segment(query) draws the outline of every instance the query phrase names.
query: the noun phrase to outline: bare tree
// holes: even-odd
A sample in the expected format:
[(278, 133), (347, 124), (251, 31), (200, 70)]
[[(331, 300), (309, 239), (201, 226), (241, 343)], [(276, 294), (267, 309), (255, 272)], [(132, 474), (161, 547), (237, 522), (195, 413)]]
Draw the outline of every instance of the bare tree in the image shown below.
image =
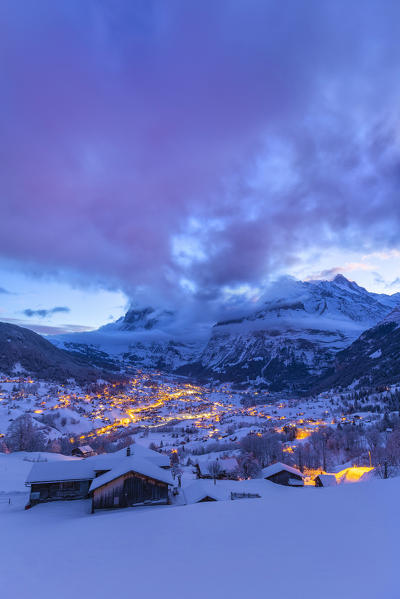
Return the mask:
[(216, 484), (216, 480), (221, 472), (222, 469), (220, 464), (218, 460), (214, 460), (209, 463), (207, 467), (207, 470), (214, 480), (214, 484)]
[(257, 459), (262, 466), (282, 459), (282, 445), (279, 434), (274, 433), (268, 433), (260, 436), (256, 435), (248, 435), (241, 440), (241, 448), (244, 455), (251, 454)]
[(43, 434), (34, 424), (31, 417), (26, 414), (24, 414), (15, 419), (10, 425), (7, 430), (5, 441), (8, 448), (12, 451), (27, 451), (31, 452), (36, 451), (43, 451), (45, 448), (45, 439)]

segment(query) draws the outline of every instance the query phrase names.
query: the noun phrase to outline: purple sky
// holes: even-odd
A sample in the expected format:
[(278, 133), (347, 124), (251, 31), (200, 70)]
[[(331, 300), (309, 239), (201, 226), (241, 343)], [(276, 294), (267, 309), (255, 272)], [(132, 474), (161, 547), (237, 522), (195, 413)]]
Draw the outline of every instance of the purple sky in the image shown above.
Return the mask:
[[(123, 291), (127, 297), (174, 301), (192, 296), (216, 302), (237, 290), (258, 289), (271, 277), (298, 268), (305, 276), (318, 270), (321, 253), (333, 257), (323, 270), (348, 268), (336, 261), (351, 254), (348, 264), (361, 263), (365, 255), (397, 251), (400, 245), (400, 3), (396, 0), (215, 1), (89, 0), (2, 0), (0, 12), (0, 57), (1, 71), (0, 120), (0, 256), (6, 268), (59, 278), (78, 286), (93, 285)], [(48, 306), (44, 297), (24, 309), (52, 309), (65, 303), (61, 297)], [(400, 273), (379, 273), (389, 287)]]

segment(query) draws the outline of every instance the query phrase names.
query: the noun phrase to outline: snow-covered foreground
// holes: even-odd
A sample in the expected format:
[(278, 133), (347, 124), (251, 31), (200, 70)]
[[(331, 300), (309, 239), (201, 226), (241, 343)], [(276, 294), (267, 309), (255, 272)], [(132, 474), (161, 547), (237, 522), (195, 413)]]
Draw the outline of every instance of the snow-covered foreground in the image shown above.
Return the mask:
[(89, 514), (89, 501), (67, 502), (40, 505), (23, 512), (23, 497), (14, 495), (11, 504), (0, 502), (0, 577), (3, 596), (13, 598), (127, 597), (189, 599), (267, 597), (321, 599), (399, 599), (400, 587), (397, 569), (400, 526), (400, 478), (327, 489), (281, 487), (267, 482), (269, 491), (263, 498), (199, 504), (179, 507), (171, 506), (139, 508)]

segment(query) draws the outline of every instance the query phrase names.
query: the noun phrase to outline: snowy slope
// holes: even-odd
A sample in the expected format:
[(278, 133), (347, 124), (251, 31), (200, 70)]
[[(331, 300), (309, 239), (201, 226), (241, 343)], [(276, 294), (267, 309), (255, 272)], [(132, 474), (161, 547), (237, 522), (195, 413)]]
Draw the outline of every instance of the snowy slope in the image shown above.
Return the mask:
[(89, 597), (137, 596), (146, 599), (183, 597), (193, 599), (242, 599), (246, 597), (269, 597), (309, 599), (398, 599), (397, 553), (400, 518), (398, 507), (400, 478), (325, 489), (308, 488), (294, 489), (266, 483), (268, 491), (264, 498), (199, 504), (179, 507), (169, 506), (137, 508), (90, 514), (90, 501), (64, 502), (40, 505), (26, 512), (13, 500), (12, 505), (0, 504), (0, 526), (2, 533), (0, 553), (0, 576), (4, 596), (38, 599)]
[(338, 386), (346, 387), (357, 381), (359, 385), (372, 386), (386, 386), (400, 382), (400, 308), (397, 307), (378, 324), (365, 331), (348, 347), (336, 355), (334, 372), (318, 382), (318, 389), (327, 389)]

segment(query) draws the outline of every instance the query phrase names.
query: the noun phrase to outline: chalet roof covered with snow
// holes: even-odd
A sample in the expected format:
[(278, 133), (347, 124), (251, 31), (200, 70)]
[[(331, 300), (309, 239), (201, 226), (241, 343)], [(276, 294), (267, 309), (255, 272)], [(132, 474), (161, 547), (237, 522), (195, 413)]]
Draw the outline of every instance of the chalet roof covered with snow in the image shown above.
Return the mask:
[[(160, 467), (166, 467), (170, 466), (170, 460), (168, 456), (160, 453), (156, 451), (150, 449), (138, 443), (133, 443), (130, 447), (131, 456), (134, 456), (148, 460)], [(115, 455), (119, 456), (126, 455), (127, 447), (116, 452)]]
[[(45, 482), (74, 481), (81, 480), (92, 480), (95, 476), (96, 472), (103, 470), (111, 471), (119, 468), (122, 463), (125, 467), (129, 464), (135, 464), (139, 467), (145, 464), (147, 471), (151, 471), (158, 476), (157, 480), (161, 480), (169, 483), (171, 479), (169, 473), (162, 469), (150, 460), (132, 455), (128, 457), (118, 452), (113, 454), (103, 454), (83, 459), (77, 458), (66, 461), (48, 462), (35, 463), (32, 468), (25, 483), (27, 484)], [(148, 451), (152, 453), (157, 453), (150, 450)], [(127, 470), (134, 469), (133, 466)]]
[(224, 457), (219, 460), (220, 465), (223, 471), (227, 472), (228, 473), (234, 472), (238, 467), (238, 461), (236, 457)]
[(128, 456), (120, 459), (111, 470), (99, 476), (93, 480), (89, 490), (91, 492), (100, 487), (130, 472), (135, 472), (164, 483), (172, 485), (173, 483), (170, 473), (144, 459), (138, 458), (134, 456)]
[(26, 480), (26, 484), (43, 482), (75, 481), (82, 480), (89, 480), (94, 477), (94, 472), (93, 468), (87, 459), (82, 459), (78, 458), (73, 460), (52, 462), (40, 462), (34, 464)]
[(78, 450), (79, 450), (83, 453), (89, 453), (93, 452), (93, 450), (90, 445), (85, 445), (75, 448)]
[(338, 483), (335, 474), (331, 474), (330, 473), (326, 474), (321, 474), (317, 477), (322, 485), (324, 487), (328, 487), (337, 486)]
[(191, 504), (199, 502), (208, 497), (216, 501), (227, 500), (230, 498), (230, 489), (227, 487), (223, 487), (220, 485), (215, 485), (213, 481), (200, 479), (195, 481), (183, 488), (183, 492), (186, 504)]
[(262, 470), (262, 474), (263, 478), (268, 478), (280, 472), (285, 471), (298, 476), (304, 478), (304, 475), (297, 469), (287, 465), (280, 462), (271, 465), (267, 467)]

